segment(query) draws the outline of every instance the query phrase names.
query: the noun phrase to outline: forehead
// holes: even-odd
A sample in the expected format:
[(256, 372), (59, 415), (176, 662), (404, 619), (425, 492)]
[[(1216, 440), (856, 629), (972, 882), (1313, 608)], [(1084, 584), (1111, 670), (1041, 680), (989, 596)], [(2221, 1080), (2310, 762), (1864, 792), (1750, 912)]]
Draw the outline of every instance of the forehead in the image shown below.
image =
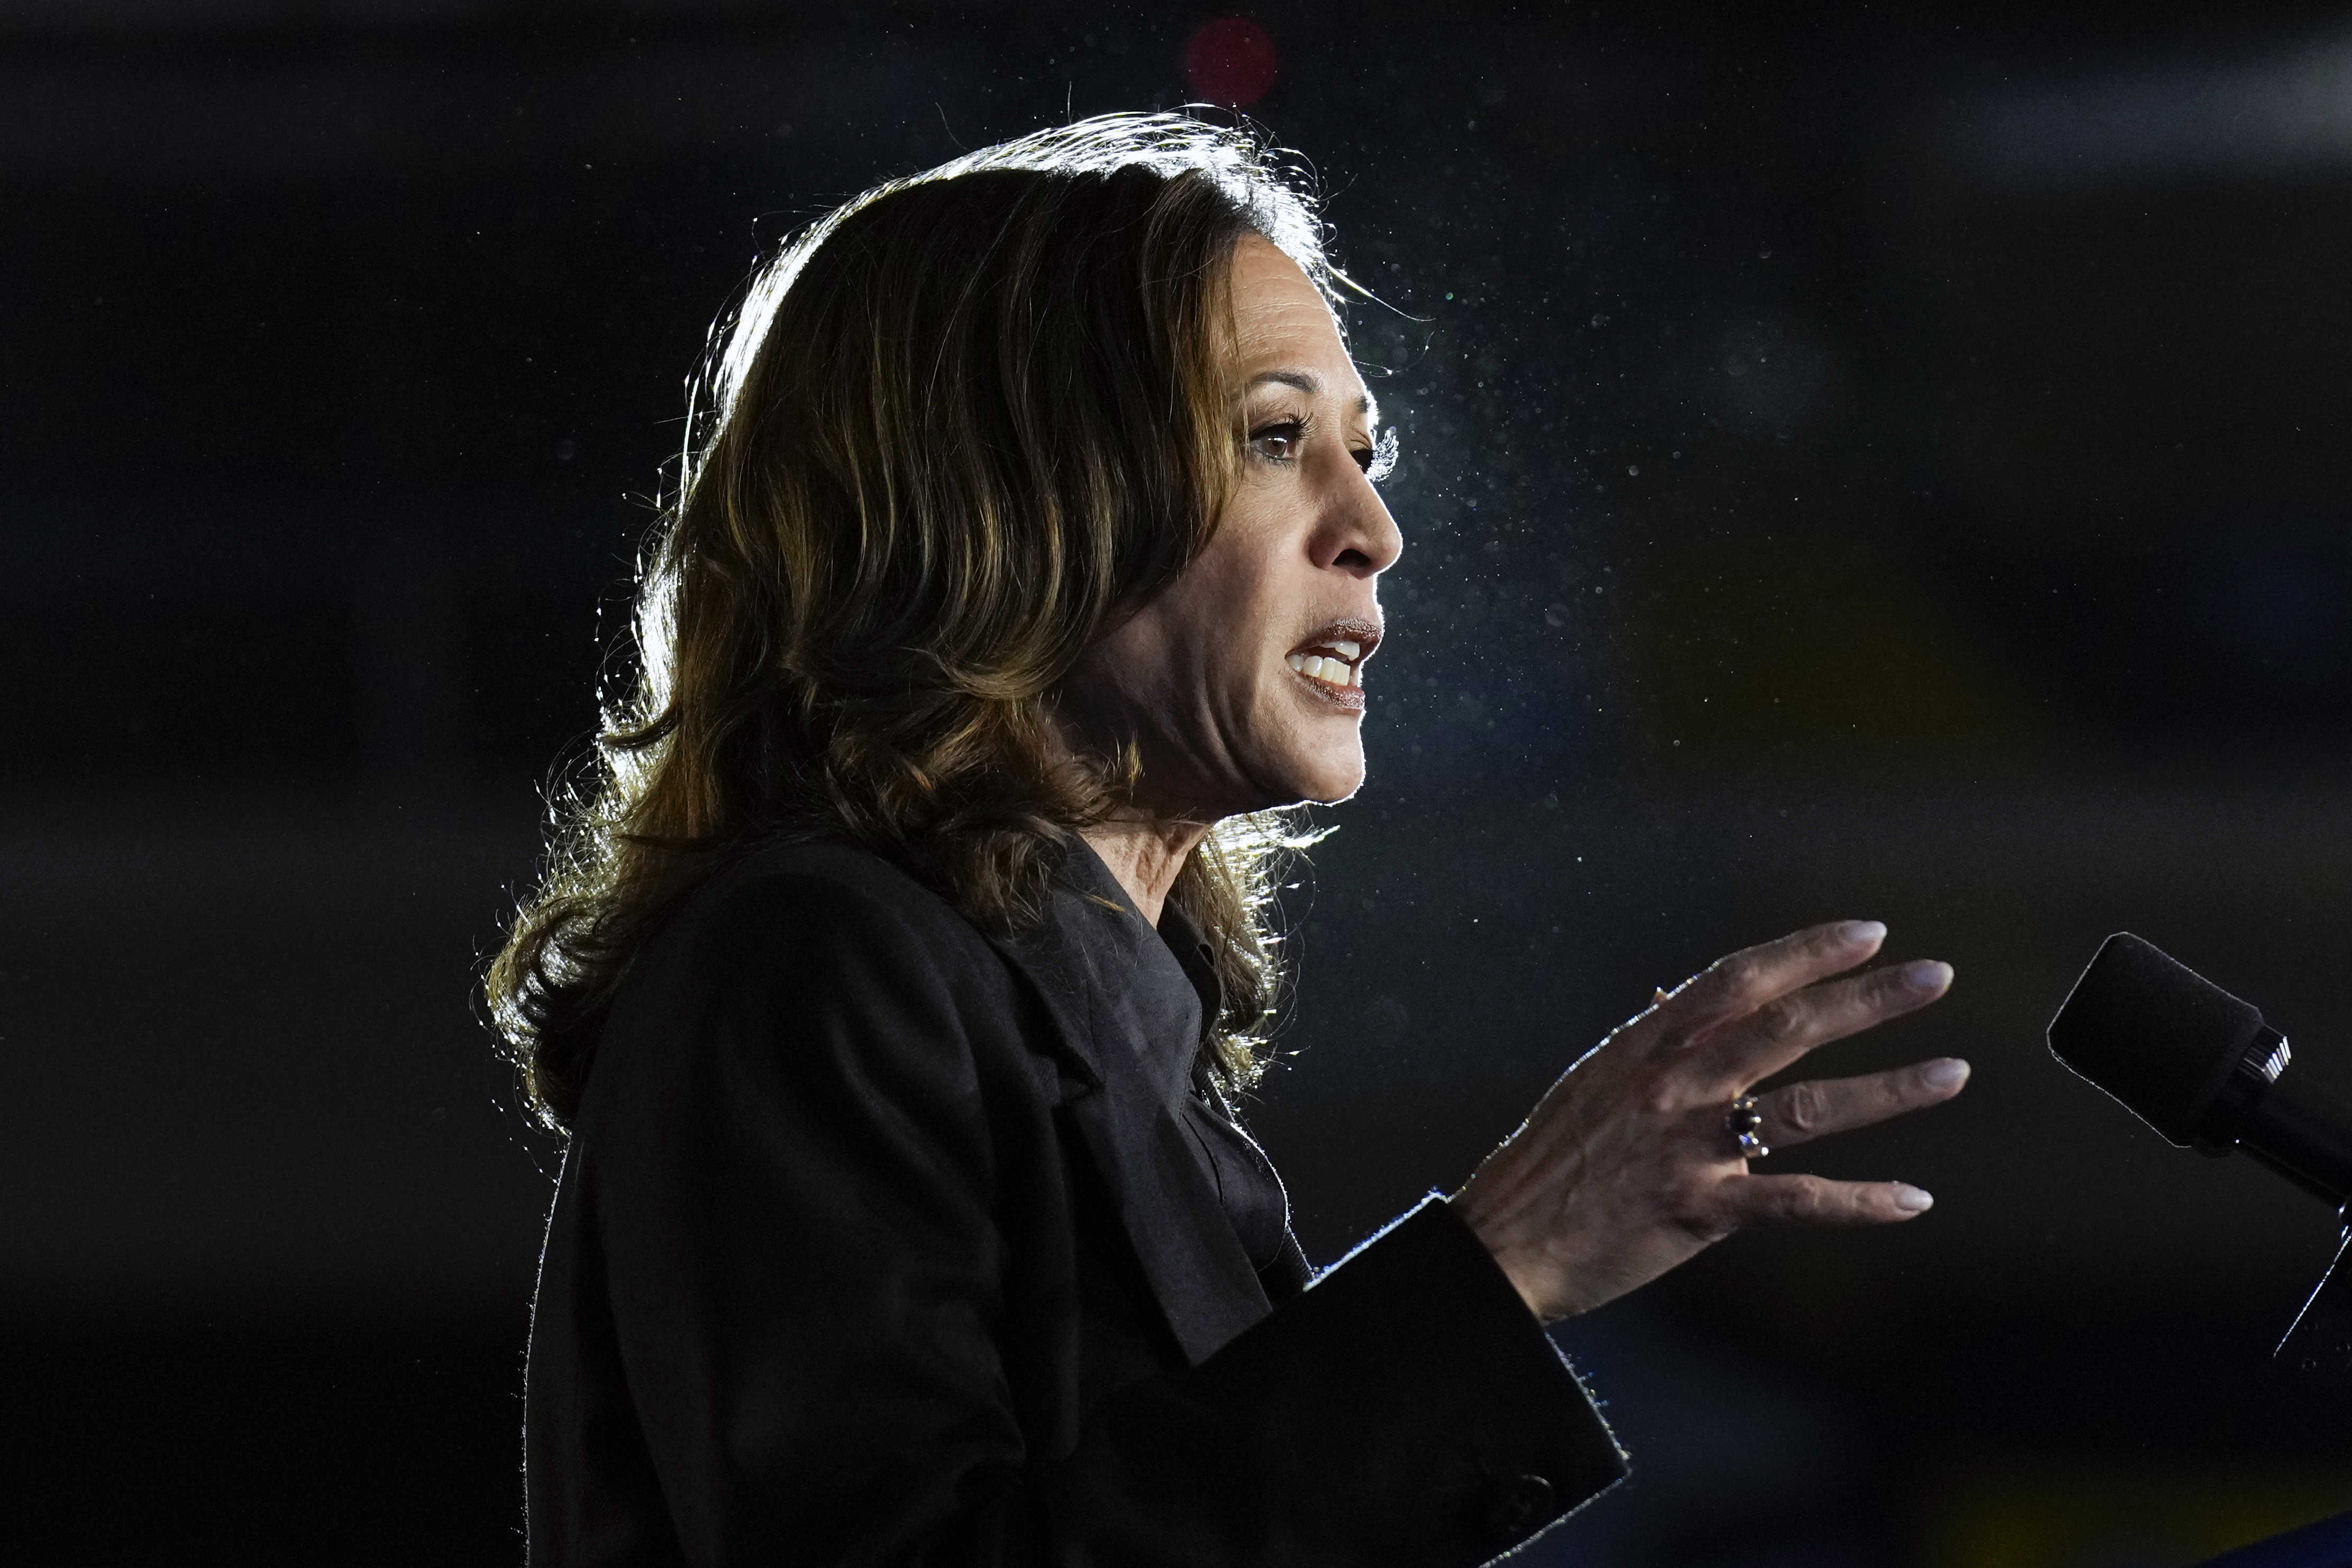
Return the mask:
[(1238, 242), (1233, 259), (1232, 288), (1239, 378), (1245, 383), (1269, 370), (1292, 369), (1314, 373), (1318, 380), (1348, 403), (1354, 404), (1364, 393), (1362, 382), (1346, 350), (1328, 306), (1297, 264), (1271, 242), (1253, 233)]

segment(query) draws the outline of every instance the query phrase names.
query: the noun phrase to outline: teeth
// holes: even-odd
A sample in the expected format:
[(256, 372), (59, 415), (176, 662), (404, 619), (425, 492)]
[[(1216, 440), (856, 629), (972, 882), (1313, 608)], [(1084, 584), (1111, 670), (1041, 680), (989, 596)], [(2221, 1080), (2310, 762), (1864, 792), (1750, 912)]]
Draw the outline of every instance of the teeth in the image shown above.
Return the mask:
[(1336, 641), (1329, 645), (1344, 660), (1352, 664), (1361, 654), (1361, 645), (1355, 641)]
[[(1287, 666), (1300, 675), (1339, 686), (1361, 688), (1361, 668), (1344, 658), (1328, 658), (1316, 654), (1294, 654), (1285, 656)], [(1334, 647), (1360, 652), (1360, 644), (1340, 643)]]

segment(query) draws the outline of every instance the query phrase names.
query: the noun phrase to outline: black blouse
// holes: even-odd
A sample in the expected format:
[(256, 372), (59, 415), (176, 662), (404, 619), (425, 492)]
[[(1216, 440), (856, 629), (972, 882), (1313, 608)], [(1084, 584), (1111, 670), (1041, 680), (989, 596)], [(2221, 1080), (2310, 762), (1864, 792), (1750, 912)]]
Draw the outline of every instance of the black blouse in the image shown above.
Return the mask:
[[(1263, 1277), (1289, 1266), (1289, 1212), (1286, 1191), (1265, 1152), (1234, 1121), (1229, 1105), (1201, 1068), (1202, 1049), (1223, 1000), (1208, 944), (1181, 910), (1167, 905), (1155, 931), (1097, 856), (1081, 845), (1070, 856), (1049, 915), (1060, 942), (1083, 952), (1094, 1005), (1131, 1011), (1137, 1037), (1150, 1042), (1150, 1054), (1129, 1063), (1187, 1130), (1202, 1169), (1249, 1260)], [(1163, 1216), (1170, 1224), (1191, 1219), (1174, 1215)]]

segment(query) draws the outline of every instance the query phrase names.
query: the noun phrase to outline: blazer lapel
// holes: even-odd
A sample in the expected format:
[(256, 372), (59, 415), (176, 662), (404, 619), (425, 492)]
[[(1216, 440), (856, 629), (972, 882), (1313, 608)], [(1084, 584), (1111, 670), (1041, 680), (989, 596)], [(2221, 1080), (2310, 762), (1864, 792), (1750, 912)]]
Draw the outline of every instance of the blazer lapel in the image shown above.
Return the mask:
[(1163, 1097), (1155, 1055), (1167, 1047), (1144, 1037), (1133, 1010), (1117, 1005), (1122, 976), (1100, 973), (1101, 954), (1071, 939), (1062, 921), (1053, 921), (1035, 937), (996, 942), (999, 951), (1032, 983), (1060, 1039), (1050, 1043), (1082, 1068), (1078, 1090), (1065, 1106), (1109, 1192), (1136, 1256), (1181, 1352), (1195, 1365), (1268, 1313), (1268, 1296), (1231, 1227), (1189, 1139)]

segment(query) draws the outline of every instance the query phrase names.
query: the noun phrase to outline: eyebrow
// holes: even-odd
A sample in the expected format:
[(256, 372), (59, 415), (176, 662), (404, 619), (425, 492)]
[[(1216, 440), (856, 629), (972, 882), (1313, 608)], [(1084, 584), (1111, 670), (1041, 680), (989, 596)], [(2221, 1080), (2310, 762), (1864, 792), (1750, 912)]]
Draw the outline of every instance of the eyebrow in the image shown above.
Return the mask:
[[(1321, 379), (1310, 372), (1278, 369), (1263, 372), (1253, 377), (1246, 384), (1247, 390), (1270, 383), (1288, 385), (1311, 396), (1320, 396), (1325, 389)], [(1367, 391), (1357, 398), (1353, 410), (1373, 423), (1378, 424), (1378, 405)]]

